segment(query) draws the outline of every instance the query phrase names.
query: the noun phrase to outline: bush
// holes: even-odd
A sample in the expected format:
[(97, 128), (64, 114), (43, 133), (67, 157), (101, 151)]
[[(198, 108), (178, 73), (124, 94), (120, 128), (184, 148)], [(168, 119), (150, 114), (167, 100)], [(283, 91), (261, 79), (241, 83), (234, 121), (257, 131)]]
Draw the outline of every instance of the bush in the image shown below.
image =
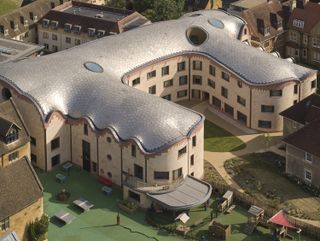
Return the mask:
[(28, 226), (28, 241), (42, 241), (46, 239), (46, 234), (48, 231), (49, 221), (48, 216), (44, 214), (40, 219), (39, 221), (38, 217), (34, 222), (31, 222)]

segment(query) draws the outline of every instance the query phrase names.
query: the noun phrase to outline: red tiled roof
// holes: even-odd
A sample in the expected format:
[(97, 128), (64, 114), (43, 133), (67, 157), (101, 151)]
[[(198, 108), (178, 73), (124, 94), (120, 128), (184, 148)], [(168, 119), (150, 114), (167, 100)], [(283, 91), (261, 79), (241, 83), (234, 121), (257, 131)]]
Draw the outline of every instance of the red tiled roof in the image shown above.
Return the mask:
[[(308, 2), (304, 7), (303, 9), (299, 8), (295, 8), (292, 13), (289, 19), (287, 27), (290, 29), (294, 29), (300, 31), (302, 31), (308, 33), (314, 28), (316, 24), (320, 22), (320, 4), (317, 4), (312, 2)], [(304, 21), (304, 27), (303, 29), (293, 26), (293, 20), (295, 19)]]

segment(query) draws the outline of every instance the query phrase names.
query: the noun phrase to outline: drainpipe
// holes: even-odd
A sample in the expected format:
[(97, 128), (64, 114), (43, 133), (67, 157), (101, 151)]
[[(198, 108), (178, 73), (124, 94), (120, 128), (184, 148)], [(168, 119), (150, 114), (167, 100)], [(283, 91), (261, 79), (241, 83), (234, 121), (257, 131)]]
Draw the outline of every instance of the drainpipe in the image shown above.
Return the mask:
[(189, 67), (188, 74), (189, 72), (188, 77), (188, 83), (189, 91), (188, 89), (189, 102), (191, 99), (191, 56), (190, 54), (188, 59), (189, 63)]
[(48, 161), (47, 154), (46, 138), (47, 137), (46, 132), (46, 128), (44, 128), (44, 144), (45, 158), (45, 172), (47, 172), (48, 171), (47, 162)]
[(121, 187), (123, 187), (123, 150), (121, 146), (120, 149), (121, 154), (120, 152), (121, 166)]
[(71, 163), (73, 163), (73, 152), (72, 137), (72, 127), (70, 123), (70, 129), (69, 127), (70, 133), (70, 148), (71, 152), (70, 157), (71, 161), (70, 159)]
[(96, 169), (97, 167), (96, 173), (97, 171), (99, 177), (100, 174), (99, 169), (100, 171), (99, 165), (100, 167), (99, 158), (99, 139), (98, 134), (96, 140), (97, 138), (97, 162)]
[(252, 89), (250, 86), (250, 110), (249, 114), (250, 116), (249, 118), (250, 120), (249, 126), (251, 129), (252, 125)]
[(149, 182), (148, 181), (147, 174), (147, 159), (145, 156), (145, 183)]

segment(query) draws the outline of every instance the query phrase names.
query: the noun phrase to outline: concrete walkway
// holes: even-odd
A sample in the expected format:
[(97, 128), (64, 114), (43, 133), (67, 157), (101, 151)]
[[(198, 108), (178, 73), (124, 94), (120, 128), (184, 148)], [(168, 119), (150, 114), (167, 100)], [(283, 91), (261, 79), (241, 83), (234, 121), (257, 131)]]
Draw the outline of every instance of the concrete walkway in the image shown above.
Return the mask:
[[(204, 159), (212, 164), (218, 172), (225, 180), (231, 187), (235, 188), (240, 191), (244, 191), (231, 177), (226, 171), (224, 167), (225, 161), (236, 157), (240, 157), (247, 154), (257, 152), (272, 151), (278, 154), (283, 155), (285, 154), (277, 148), (281, 142), (282, 132), (269, 133), (270, 138), (266, 138), (265, 133), (259, 133), (238, 124), (235, 125), (234, 121), (224, 113), (220, 113), (212, 112), (211, 107), (205, 102), (188, 102), (184, 103), (179, 103), (185, 106), (203, 114), (206, 118), (208, 120), (233, 134), (243, 141), (247, 146), (243, 149), (238, 151), (230, 152), (214, 152), (204, 151)], [(270, 139), (269, 144), (267, 139)]]

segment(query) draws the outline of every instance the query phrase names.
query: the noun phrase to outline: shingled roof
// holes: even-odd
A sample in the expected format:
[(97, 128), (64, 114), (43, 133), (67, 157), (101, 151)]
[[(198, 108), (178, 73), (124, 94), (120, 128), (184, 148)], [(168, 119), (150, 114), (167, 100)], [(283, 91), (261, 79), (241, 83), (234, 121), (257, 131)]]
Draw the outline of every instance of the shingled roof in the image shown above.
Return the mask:
[(10, 100), (3, 102), (0, 103), (0, 133), (1, 137), (5, 137), (4, 133), (10, 129), (13, 125), (17, 127), (19, 130), (19, 139), (9, 144), (7, 144), (2, 140), (0, 140), (0, 155), (11, 152), (12, 151), (21, 146), (22, 146), (30, 141), (30, 139), (28, 131), (22, 119), (20, 114), (16, 108), (14, 104), (13, 100), (10, 99)]
[[(309, 124), (283, 139), (284, 142), (286, 143), (294, 146), (315, 156), (320, 157), (320, 150), (319, 146), (320, 140), (320, 121), (319, 119)], [(307, 137), (310, 141), (305, 141)]]
[(320, 95), (314, 94), (312, 94), (300, 102), (280, 113), (283, 117), (290, 119), (302, 124), (306, 124), (318, 119), (320, 119)]
[[(305, 8), (295, 8), (292, 13), (289, 19), (287, 27), (290, 29), (294, 29), (298, 31), (302, 31), (306, 33), (310, 33), (311, 31), (315, 26), (317, 24), (320, 22), (320, 4), (315, 3), (311, 2), (309, 2), (303, 7)], [(295, 19), (299, 20), (304, 21), (304, 25), (302, 29), (297, 27), (292, 24)]]
[(17, 213), (35, 202), (42, 197), (43, 193), (43, 188), (35, 172), (30, 163), (25, 157), (20, 160), (15, 162), (8, 166), (4, 168), (0, 168), (0, 188), (1, 192), (0, 199), (0, 220), (13, 215)]

